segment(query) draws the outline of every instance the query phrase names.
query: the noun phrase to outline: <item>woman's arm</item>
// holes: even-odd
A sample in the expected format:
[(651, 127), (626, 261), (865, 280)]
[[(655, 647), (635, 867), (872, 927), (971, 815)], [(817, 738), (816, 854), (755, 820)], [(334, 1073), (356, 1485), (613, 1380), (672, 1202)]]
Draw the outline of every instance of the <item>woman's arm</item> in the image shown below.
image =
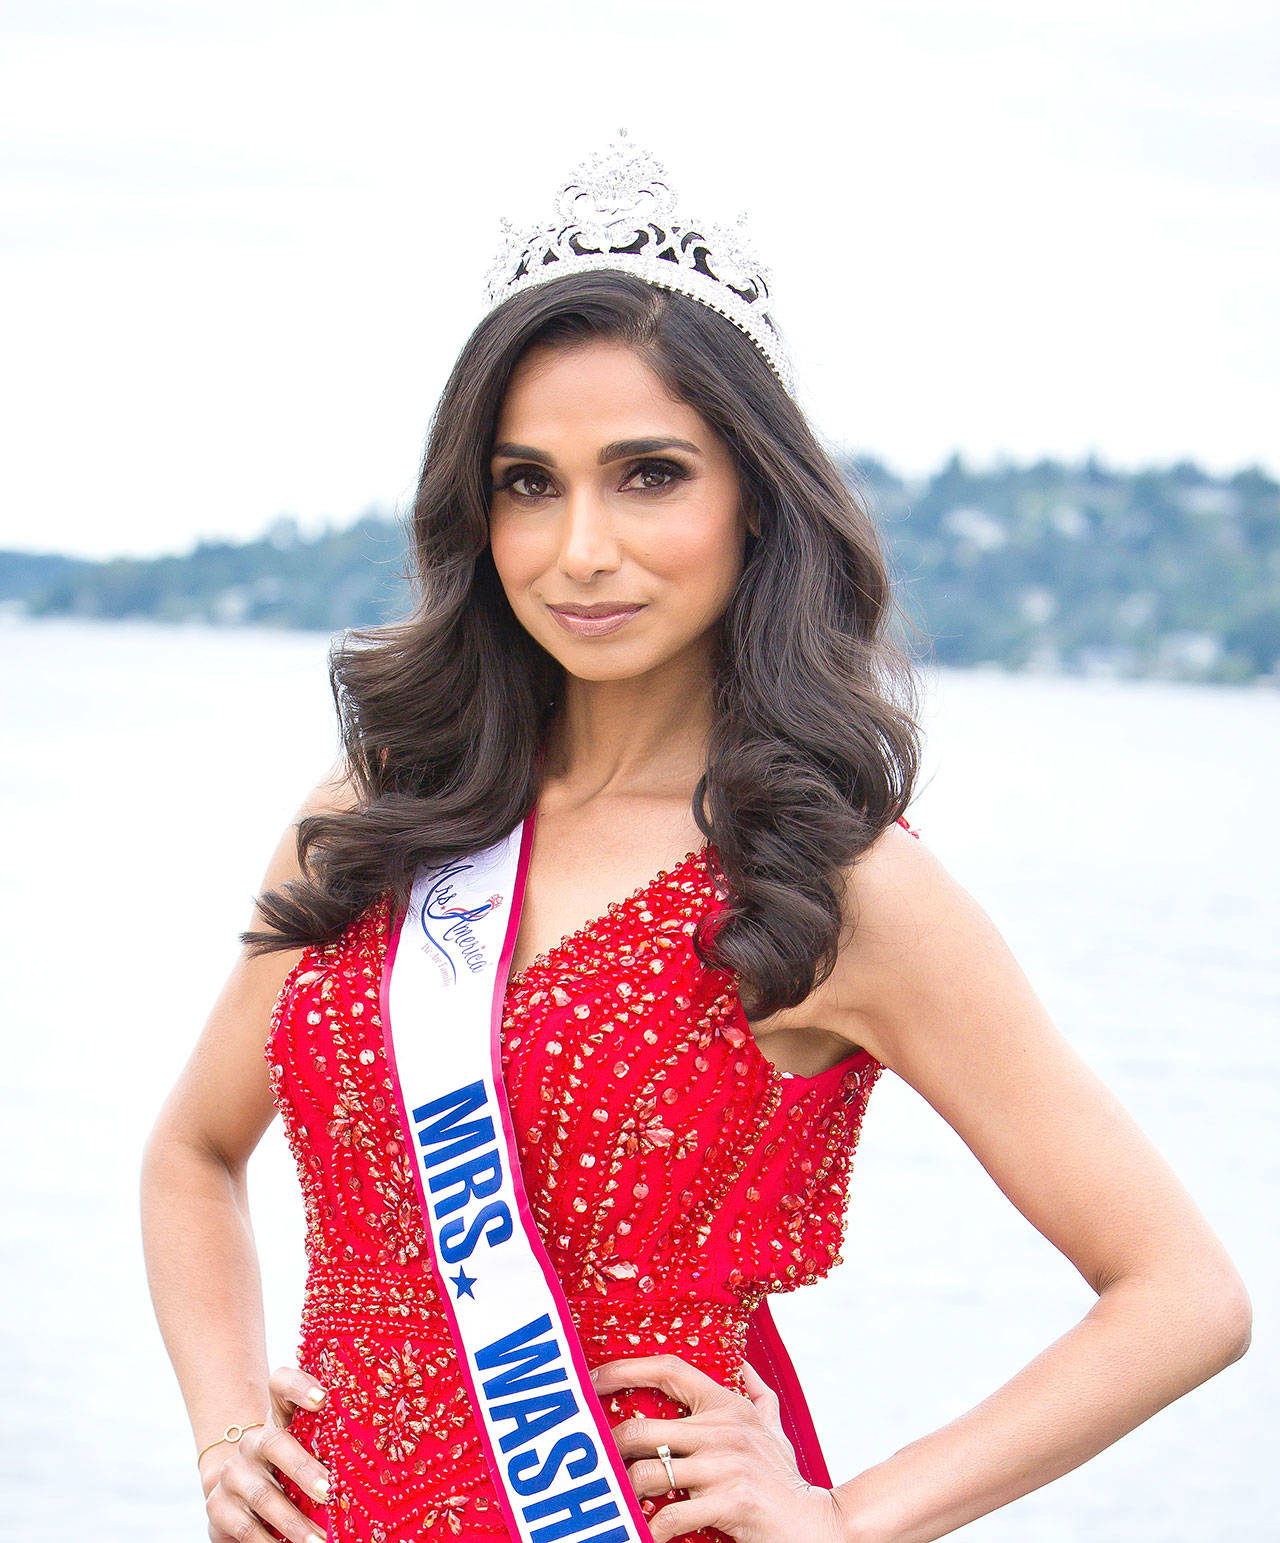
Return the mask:
[(1250, 1343), (1251, 1309), (1245, 1286), (1217, 1235), (1152, 1143), (1055, 1027), (991, 919), (927, 849), (892, 826), (852, 870), (849, 915), (856, 925), (827, 988), (843, 1036), (867, 1049), (915, 1088), (951, 1124), (1016, 1208), (1072, 1262), (1100, 1298), (1082, 1320), (978, 1406), (836, 1488), (850, 1543), (929, 1543), (1076, 1468), (1167, 1405), (1239, 1359)]
[[(243, 951), (214, 1005), (188, 1063), (164, 1103), (145, 1146), (139, 1186), (143, 1247), (153, 1307), (189, 1413), (197, 1452), (222, 1434), (228, 1425), (261, 1421), (269, 1405), (268, 1372), (260, 1273), (249, 1211), (246, 1181), (248, 1159), (275, 1115), (264, 1053), (271, 1013), (284, 979), (302, 952), (291, 949), (251, 957)], [(306, 798), (297, 816), (350, 805), (350, 793), (338, 763)], [(264, 876), (264, 890), (299, 876), (293, 823), (283, 835)], [(224, 1441), (205, 1454), (198, 1465), (206, 1496), (232, 1447)], [(255, 906), (251, 926), (267, 925)]]

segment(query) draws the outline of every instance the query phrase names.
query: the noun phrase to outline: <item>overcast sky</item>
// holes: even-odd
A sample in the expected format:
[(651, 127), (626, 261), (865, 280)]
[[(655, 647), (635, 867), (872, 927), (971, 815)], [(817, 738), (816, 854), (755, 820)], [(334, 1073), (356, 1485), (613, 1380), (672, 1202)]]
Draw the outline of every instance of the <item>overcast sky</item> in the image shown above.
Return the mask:
[(0, 22), (2, 408), (0, 545), (98, 555), (186, 550), (198, 536), (252, 536), (285, 512), (309, 530), (410, 501), (430, 411), (458, 349), (477, 319), (502, 213), (522, 224), (542, 219), (573, 164), (622, 125), (659, 157), (692, 220), (731, 221), (743, 208), (774, 278), (775, 314), (792, 347), (804, 404), (829, 444), (878, 455), (903, 474), (927, 474), (956, 448), (975, 462), (1095, 453), (1121, 468), (1190, 457), (1219, 472), (1254, 463), (1280, 473), (1280, 14), (1272, 0), (895, 0), (837, 8), (809, 3), (473, 3), (447, 7), (366, 0), (172, 0), (93, 4), (10, 0)]

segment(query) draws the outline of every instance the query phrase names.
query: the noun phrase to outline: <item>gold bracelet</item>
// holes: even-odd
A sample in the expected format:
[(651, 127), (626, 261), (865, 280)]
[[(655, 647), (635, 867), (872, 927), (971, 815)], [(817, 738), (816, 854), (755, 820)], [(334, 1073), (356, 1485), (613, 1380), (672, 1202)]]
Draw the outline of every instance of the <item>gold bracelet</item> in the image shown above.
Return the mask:
[(246, 1430), (265, 1425), (265, 1420), (242, 1425), (231, 1424), (227, 1426), (223, 1435), (208, 1444), (197, 1453), (197, 1464), (204, 1453), (223, 1441), (238, 1442)]

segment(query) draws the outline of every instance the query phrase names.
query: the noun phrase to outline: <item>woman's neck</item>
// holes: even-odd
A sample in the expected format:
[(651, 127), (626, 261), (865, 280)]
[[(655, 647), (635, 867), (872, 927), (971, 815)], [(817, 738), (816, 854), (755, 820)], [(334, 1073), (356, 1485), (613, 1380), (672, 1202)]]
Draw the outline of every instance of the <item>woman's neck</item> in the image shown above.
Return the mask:
[(644, 785), (679, 783), (692, 787), (704, 770), (713, 717), (709, 679), (590, 681), (570, 676), (564, 683), (544, 737), (541, 777), (570, 786), (584, 794), (624, 790)]

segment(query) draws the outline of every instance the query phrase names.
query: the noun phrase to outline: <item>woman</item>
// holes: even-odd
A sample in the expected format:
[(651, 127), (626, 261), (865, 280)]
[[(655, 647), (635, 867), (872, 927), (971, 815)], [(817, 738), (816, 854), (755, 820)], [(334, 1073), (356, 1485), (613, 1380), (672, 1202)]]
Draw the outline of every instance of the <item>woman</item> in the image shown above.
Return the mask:
[[(510, 242), (490, 281), (491, 307), (462, 350), (433, 421), (412, 522), (418, 606), (409, 622), (340, 641), (331, 660), (345, 753), (306, 799), (269, 865), (244, 950), (150, 1139), (143, 1179), (144, 1238), (155, 1306), (192, 1420), (213, 1540), (511, 1538), (522, 1475), (504, 1468), (458, 1337), (468, 1265), (441, 1287), (442, 1246), (403, 1109), (386, 985), (417, 877), (526, 831), (522, 898), (499, 983), (501, 1075), (528, 1206), (643, 1519), (629, 1530), (524, 1521), (529, 1535), (774, 1543), (936, 1539), (1072, 1469), (1243, 1354), (1251, 1334), (1248, 1295), (1219, 1241), (1164, 1161), (1053, 1026), (991, 921), (905, 824), (919, 759), (909, 666), (887, 634), (892, 598), (876, 530), (796, 407), (761, 272), (735, 235), (676, 224), (657, 164), (621, 141), (568, 184), (550, 230)], [(1099, 1293), (1086, 1318), (974, 1410), (840, 1485), (830, 1484), (780, 1374), (767, 1381), (747, 1351), (764, 1297), (820, 1278), (839, 1260), (851, 1163), (868, 1097), (885, 1067), (909, 1081), (959, 1133), (1012, 1201)], [(263, 1325), (245, 1184), (248, 1157), (278, 1108), (305, 1191), (309, 1270), (298, 1364), (264, 1377)]]

